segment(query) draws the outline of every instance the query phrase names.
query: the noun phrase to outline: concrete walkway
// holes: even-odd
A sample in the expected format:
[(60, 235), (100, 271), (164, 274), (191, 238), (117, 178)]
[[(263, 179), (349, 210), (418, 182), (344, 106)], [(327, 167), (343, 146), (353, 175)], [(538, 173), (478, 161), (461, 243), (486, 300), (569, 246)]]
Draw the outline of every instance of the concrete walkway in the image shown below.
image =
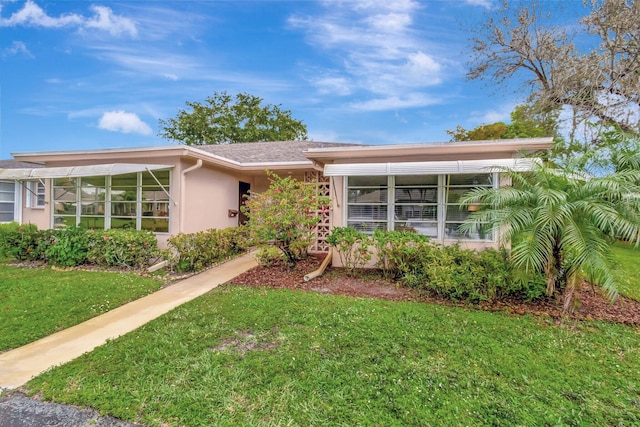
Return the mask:
[(254, 254), (249, 253), (179, 282), (152, 294), (129, 303), (85, 322), (16, 349), (0, 354), (0, 388), (15, 388), (24, 384), (33, 377), (56, 365), (64, 364), (106, 342), (132, 331), (178, 306), (206, 293), (221, 284), (226, 282), (256, 265)]

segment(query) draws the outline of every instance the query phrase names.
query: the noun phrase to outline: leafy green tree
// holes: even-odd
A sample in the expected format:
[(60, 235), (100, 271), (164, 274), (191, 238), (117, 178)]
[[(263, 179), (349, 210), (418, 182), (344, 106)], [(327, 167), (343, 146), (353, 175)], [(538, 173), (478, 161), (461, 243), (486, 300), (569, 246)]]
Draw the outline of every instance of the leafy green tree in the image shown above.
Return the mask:
[(275, 245), (285, 256), (288, 266), (292, 268), (299, 260), (305, 256), (315, 234), (315, 228), (319, 221), (318, 210), (327, 208), (330, 200), (317, 194), (316, 186), (295, 180), (291, 177), (280, 177), (274, 173), (267, 172), (270, 179), (270, 186), (266, 191), (259, 193), (251, 193), (246, 202), (242, 208), (249, 218), (247, 225), (253, 238), (259, 243)]
[(607, 175), (596, 177), (576, 175), (571, 168), (559, 169), (542, 163), (528, 174), (504, 169), (504, 175), (513, 184), (495, 189), (473, 189), (460, 200), (463, 206), (480, 204), (482, 209), (471, 214), (463, 227), (469, 230), (482, 223), (489, 222), (500, 229), (503, 243), (511, 243), (511, 257), (515, 265), (529, 271), (537, 271), (546, 275), (548, 296), (564, 291), (564, 311), (570, 308), (575, 292), (585, 279), (600, 286), (612, 300), (617, 296), (617, 286), (609, 265), (610, 245), (613, 237), (640, 242), (640, 171), (637, 151), (617, 157), (622, 168)]
[(465, 129), (461, 126), (457, 126), (455, 130), (449, 130), (445, 131), (452, 137), (451, 141), (469, 141), (503, 139), (520, 138), (553, 137), (558, 138), (558, 111), (540, 112), (535, 105), (517, 105), (511, 115), (511, 121), (508, 125), (502, 122), (497, 122), (490, 124), (484, 124), (470, 130)]
[(307, 127), (302, 121), (292, 118), (291, 111), (281, 109), (279, 105), (262, 105), (262, 98), (245, 93), (240, 93), (233, 97), (225, 92), (214, 92), (213, 96), (206, 98), (205, 103), (195, 102), (185, 102), (190, 110), (180, 110), (177, 117), (159, 121), (160, 129), (159, 136), (189, 145), (200, 145), (271, 141), (307, 140)]
[(505, 139), (505, 135), (509, 128), (504, 122), (497, 122), (492, 124), (482, 125), (470, 130), (465, 129), (461, 126), (457, 126), (455, 130), (449, 130), (445, 131), (452, 137), (451, 141), (469, 141), (486, 140)]

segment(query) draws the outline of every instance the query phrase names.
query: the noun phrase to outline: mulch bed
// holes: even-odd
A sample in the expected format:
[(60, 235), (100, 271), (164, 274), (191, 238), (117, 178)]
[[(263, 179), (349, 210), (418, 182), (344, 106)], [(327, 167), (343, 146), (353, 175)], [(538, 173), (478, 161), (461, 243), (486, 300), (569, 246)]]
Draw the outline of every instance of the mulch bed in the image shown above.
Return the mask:
[(395, 281), (383, 278), (376, 270), (364, 271), (356, 277), (349, 277), (342, 268), (328, 268), (323, 275), (304, 283), (303, 276), (318, 268), (322, 260), (320, 256), (312, 256), (307, 259), (300, 261), (295, 268), (290, 270), (282, 266), (268, 267), (256, 267), (238, 276), (231, 281), (232, 284), (254, 287), (282, 288), (361, 297), (366, 297), (400, 301), (413, 301), (472, 307), (490, 311), (502, 311), (515, 314), (546, 315), (558, 320), (566, 318), (585, 320), (602, 320), (633, 325), (640, 325), (640, 302), (620, 296), (611, 304), (600, 292), (598, 288), (593, 288), (587, 285), (575, 294), (579, 305), (569, 315), (562, 315), (562, 301), (540, 301), (528, 303), (513, 301), (502, 301), (477, 305), (456, 304), (441, 298), (436, 298), (415, 290), (398, 285)]

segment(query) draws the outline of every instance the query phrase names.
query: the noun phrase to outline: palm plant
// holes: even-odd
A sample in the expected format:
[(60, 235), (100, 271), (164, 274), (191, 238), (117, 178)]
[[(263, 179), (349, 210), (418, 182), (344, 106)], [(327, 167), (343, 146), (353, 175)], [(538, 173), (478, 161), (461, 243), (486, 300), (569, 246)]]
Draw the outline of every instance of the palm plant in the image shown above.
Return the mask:
[(547, 283), (547, 292), (549, 296), (564, 290), (564, 311), (570, 308), (575, 292), (585, 280), (600, 286), (611, 300), (617, 298), (617, 286), (610, 268), (610, 245), (614, 238), (636, 241), (636, 245), (640, 243), (640, 170), (637, 150), (617, 159), (621, 165), (613, 173), (599, 177), (586, 177), (546, 164), (539, 164), (531, 172), (523, 173), (508, 169), (501, 170), (503, 178), (511, 181), (511, 185), (495, 188), (480, 188), (469, 191), (461, 200), (461, 206), (480, 204), (483, 208), (469, 216), (463, 227), (468, 230), (479, 224), (488, 222), (500, 229), (502, 243), (511, 245), (511, 257), (516, 266), (531, 271), (538, 271), (545, 275)]

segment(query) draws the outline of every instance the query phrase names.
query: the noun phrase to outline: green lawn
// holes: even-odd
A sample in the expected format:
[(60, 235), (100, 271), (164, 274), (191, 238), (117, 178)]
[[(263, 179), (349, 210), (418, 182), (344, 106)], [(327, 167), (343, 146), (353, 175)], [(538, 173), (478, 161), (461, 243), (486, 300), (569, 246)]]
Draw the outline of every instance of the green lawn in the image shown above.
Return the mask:
[(618, 242), (612, 246), (612, 251), (616, 264), (614, 269), (614, 273), (619, 284), (619, 290), (621, 294), (630, 298), (640, 301), (640, 249), (626, 243)]
[(29, 382), (25, 388), (29, 394), (41, 393), (45, 399), (90, 406), (113, 416), (152, 425), (185, 426), (290, 425), (296, 426), (423, 425), (640, 425), (640, 329), (628, 326), (597, 322), (571, 322), (558, 326), (546, 317), (516, 316), (420, 303), (395, 302), (290, 291), (225, 286), (182, 306), (139, 329)]
[(75, 325), (123, 304), (141, 297), (159, 289), (162, 285), (161, 281), (140, 277), (132, 273), (122, 273), (79, 271), (55, 271), (48, 268), (36, 269), (25, 269), (12, 266), (0, 262), (0, 351), (16, 348), (57, 331)]

